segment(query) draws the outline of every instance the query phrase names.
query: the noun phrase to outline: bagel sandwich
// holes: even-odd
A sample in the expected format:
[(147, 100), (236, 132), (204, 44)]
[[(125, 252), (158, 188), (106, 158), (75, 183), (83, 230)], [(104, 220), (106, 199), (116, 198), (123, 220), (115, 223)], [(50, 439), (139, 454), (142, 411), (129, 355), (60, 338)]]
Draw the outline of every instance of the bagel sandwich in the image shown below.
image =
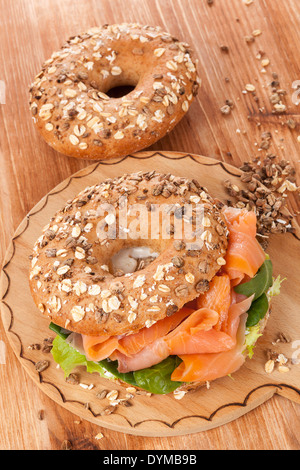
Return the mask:
[(79, 366), (85, 366), (88, 372), (97, 372), (103, 377), (156, 394), (184, 391), (233, 373), (243, 365), (247, 357), (252, 357), (255, 343), (262, 334), (268, 318), (271, 297), (279, 293), (281, 281), (280, 276), (274, 281), (271, 261), (256, 239), (256, 217), (254, 212), (225, 206), (220, 201), (213, 199), (198, 181), (167, 174), (149, 171), (123, 175), (86, 188), (54, 215), (35, 244), (31, 258), (29, 280), (32, 296), (41, 313), (50, 319), (50, 329), (56, 333), (52, 348), (52, 355), (67, 377)]

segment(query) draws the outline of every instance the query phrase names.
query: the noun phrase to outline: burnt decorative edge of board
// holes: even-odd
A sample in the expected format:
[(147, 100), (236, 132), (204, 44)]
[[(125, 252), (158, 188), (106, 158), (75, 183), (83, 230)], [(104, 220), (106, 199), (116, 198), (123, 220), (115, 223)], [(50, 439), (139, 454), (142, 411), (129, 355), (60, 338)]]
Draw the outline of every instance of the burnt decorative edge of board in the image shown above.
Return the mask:
[[(68, 188), (74, 179), (79, 179), (92, 175), (100, 165), (117, 165), (130, 158), (140, 160), (145, 160), (153, 158), (157, 156), (170, 160), (180, 160), (188, 158), (200, 165), (207, 166), (219, 166), (228, 174), (235, 177), (241, 177), (242, 171), (238, 169), (234, 173), (232, 165), (207, 157), (201, 157), (208, 160), (207, 162), (199, 161), (197, 155), (188, 153), (176, 152), (172, 152), (174, 156), (167, 155), (162, 151), (143, 151), (136, 154), (130, 154), (113, 161), (99, 161), (79, 171), (67, 179), (66, 183), (62, 188), (60, 183), (35, 205), (31, 211), (26, 215), (16, 230), (14, 235), (4, 257), (4, 263), (1, 270), (0, 285), (3, 291), (0, 301), (8, 310), (10, 314), (10, 323), (7, 329), (7, 333), (13, 334), (18, 341), (20, 346), (19, 358), (34, 365), (34, 361), (24, 355), (24, 349), (20, 335), (13, 330), (14, 316), (12, 309), (5, 299), (8, 294), (11, 284), (10, 277), (6, 270), (14, 257), (15, 253), (15, 243), (17, 239), (23, 235), (29, 226), (30, 218), (43, 210), (46, 206), (50, 197), (59, 194)], [(274, 388), (273, 395), (277, 393), (285, 388), (294, 392), (300, 397), (300, 389), (285, 383), (266, 383), (252, 389), (241, 402), (232, 402), (221, 405), (208, 415), (204, 415), (194, 414), (183, 416), (170, 423), (163, 420), (150, 418), (133, 423), (125, 416), (115, 412), (112, 416), (122, 417), (133, 430), (145, 423), (153, 422), (159, 423), (170, 429), (175, 429), (178, 424), (186, 419), (194, 418), (211, 422), (220, 411), (226, 408), (233, 407), (246, 407), (253, 394), (258, 390), (271, 387)], [(86, 408), (86, 403), (76, 400), (68, 400), (57, 385), (44, 379), (42, 372), (37, 372), (40, 384), (50, 385), (57, 391), (63, 403), (74, 403), (83, 407), (92, 414), (95, 419), (101, 416), (101, 419), (106, 418), (99, 413), (95, 413), (90, 407)], [(6, 277), (7, 286), (3, 289), (3, 277)], [(298, 241), (300, 239), (296, 234), (292, 234)], [(7, 254), (11, 249), (11, 253), (7, 258)], [(84, 172), (92, 166), (90, 171)]]

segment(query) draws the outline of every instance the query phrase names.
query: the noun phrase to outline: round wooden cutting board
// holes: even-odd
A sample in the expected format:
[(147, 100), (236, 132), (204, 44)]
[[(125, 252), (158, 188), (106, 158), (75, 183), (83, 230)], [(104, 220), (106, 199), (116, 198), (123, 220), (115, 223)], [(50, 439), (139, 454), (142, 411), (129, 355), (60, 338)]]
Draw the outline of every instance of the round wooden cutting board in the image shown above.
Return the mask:
[[(54, 335), (48, 328), (49, 321), (41, 315), (32, 300), (28, 283), (29, 257), (34, 243), (53, 214), (85, 187), (109, 178), (132, 172), (151, 170), (197, 179), (213, 195), (224, 200), (228, 198), (224, 190), (223, 181), (229, 179), (239, 184), (240, 171), (230, 165), (205, 157), (174, 152), (143, 152), (116, 160), (98, 162), (77, 173), (63, 182), (41, 200), (24, 219), (18, 228), (7, 251), (1, 275), (2, 319), (9, 341), (16, 355), (27, 372), (44, 392), (56, 402), (78, 416), (104, 427), (121, 432), (146, 436), (167, 436), (189, 434), (209, 429), (233, 420), (259, 405), (277, 393), (300, 403), (300, 365), (291, 365), (289, 372), (280, 373), (277, 368), (270, 374), (265, 373), (266, 349), (274, 349), (290, 358), (300, 358), (300, 317), (299, 313), (300, 297), (300, 265), (299, 261), (300, 243), (298, 236), (290, 234), (272, 236), (268, 250), (274, 265), (274, 273), (288, 279), (283, 283), (281, 295), (274, 298), (271, 315), (264, 334), (258, 341), (253, 359), (247, 359), (244, 366), (231, 377), (222, 378), (211, 383), (209, 389), (202, 387), (196, 391), (187, 393), (181, 400), (176, 400), (173, 395), (159, 396), (136, 395), (131, 401), (132, 407), (117, 406), (112, 414), (104, 415), (103, 411), (109, 404), (107, 399), (101, 400), (95, 396), (101, 390), (119, 390), (120, 398), (125, 397), (126, 390), (117, 384), (102, 378), (96, 373), (90, 374), (83, 370), (79, 370), (81, 383), (92, 386), (88, 388), (67, 383), (62, 372), (56, 365), (51, 354), (30, 348), (31, 344), (42, 344), (44, 339)], [(50, 360), (50, 366), (42, 372), (36, 372), (35, 363), (42, 360)], [(292, 342), (273, 344), (280, 332), (290, 337)]]

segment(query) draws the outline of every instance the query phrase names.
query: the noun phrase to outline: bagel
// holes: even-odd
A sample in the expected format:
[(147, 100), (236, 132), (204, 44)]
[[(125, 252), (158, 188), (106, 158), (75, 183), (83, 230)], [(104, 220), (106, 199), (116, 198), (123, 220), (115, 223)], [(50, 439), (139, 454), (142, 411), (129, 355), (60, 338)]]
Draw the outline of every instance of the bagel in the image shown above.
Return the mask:
[[(209, 282), (223, 264), (227, 245), (227, 232), (225, 220), (218, 205), (197, 181), (151, 171), (126, 175), (109, 180), (85, 189), (55, 214), (35, 244), (31, 261), (30, 286), (34, 301), (42, 313), (47, 316), (57, 325), (85, 335), (116, 335), (129, 334), (177, 312), (186, 303), (194, 299), (208, 289)], [(195, 230), (195, 206), (203, 208), (203, 219), (204, 230), (196, 244), (191, 245), (190, 240), (185, 234), (178, 240), (173, 226), (184, 221), (190, 229)], [(112, 264), (117, 254), (131, 249), (145, 252), (136, 256), (144, 259), (141, 268), (133, 272), (120, 271), (120, 259), (115, 270)], [(161, 207), (170, 211), (170, 219), (164, 230), (153, 214), (158, 213)], [(122, 225), (121, 212), (126, 202), (127, 230)], [(192, 217), (186, 216), (184, 209), (188, 203), (192, 208)], [(148, 226), (146, 231), (136, 230), (136, 224), (145, 225), (145, 217)], [(140, 214), (130, 212), (137, 204)], [(152, 239), (153, 229), (157, 230)], [(105, 232), (105, 227), (113, 233)], [(166, 220), (166, 214), (161, 216)]]
[(272, 263), (256, 239), (256, 214), (251, 211), (229, 207), (212, 198), (197, 181), (168, 174), (147, 171), (123, 175), (86, 188), (54, 215), (34, 245), (29, 272), (29, 282), (33, 298), (40, 311), (51, 320), (50, 329), (58, 333), (53, 342), (52, 356), (68, 376), (77, 365), (84, 365), (89, 372), (97, 372), (106, 378), (117, 380), (124, 386), (132, 385), (152, 393), (165, 394), (175, 390), (179, 397), (208, 382), (233, 373), (242, 366), (247, 356), (252, 357), (254, 345), (263, 331), (269, 316), (271, 296), (279, 294), (281, 281), (279, 276), (274, 281)]
[[(161, 138), (175, 126), (188, 110), (198, 90), (200, 81), (197, 75), (196, 64), (189, 45), (164, 32), (158, 27), (143, 26), (136, 24), (115, 24), (91, 29), (86, 33), (70, 38), (58, 52), (53, 53), (50, 59), (46, 61), (30, 88), (30, 108), (34, 122), (38, 130), (47, 143), (60, 153), (73, 157), (87, 159), (105, 159), (128, 154), (149, 146)], [(120, 98), (111, 98), (107, 93), (116, 86), (134, 86), (134, 91)]]

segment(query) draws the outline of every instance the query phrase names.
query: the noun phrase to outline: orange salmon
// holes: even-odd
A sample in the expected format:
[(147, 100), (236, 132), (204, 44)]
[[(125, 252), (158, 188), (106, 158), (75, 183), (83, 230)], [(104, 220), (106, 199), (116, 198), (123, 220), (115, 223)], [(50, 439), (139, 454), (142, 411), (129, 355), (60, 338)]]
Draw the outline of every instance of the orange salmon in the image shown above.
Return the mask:
[(228, 275), (224, 274), (225, 275), (215, 276), (209, 284), (209, 290), (205, 293), (200, 295), (197, 300), (197, 305), (199, 309), (204, 307), (208, 308), (213, 309), (218, 313), (219, 317), (218, 323), (215, 325), (215, 329), (219, 331), (222, 329), (222, 324), (226, 321), (231, 300), (231, 289), (230, 280)]
[(130, 356), (135, 354), (145, 347), (147, 345), (153, 343), (157, 339), (163, 337), (179, 325), (184, 319), (192, 314), (194, 310), (184, 307), (171, 316), (170, 316), (156, 322), (155, 324), (148, 328), (144, 327), (136, 333), (126, 336), (119, 340), (119, 345), (126, 351), (126, 355)]
[(225, 216), (227, 223), (228, 228), (247, 234), (254, 238), (256, 235), (256, 225), (257, 221), (255, 211), (249, 211), (246, 209), (233, 208), (227, 206), (222, 209), (222, 211)]
[(190, 315), (170, 333), (163, 337), (156, 339), (153, 343), (149, 344), (139, 352), (131, 357), (126, 356), (125, 354), (120, 352), (114, 354), (114, 358), (119, 360), (118, 372), (127, 372), (144, 368), (150, 367), (162, 361), (170, 355), (175, 355), (196, 353), (217, 352), (226, 350), (235, 346), (235, 339), (231, 338), (228, 334), (212, 329), (218, 322), (219, 316), (216, 311), (206, 308), (202, 308), (195, 311)]
[(254, 212), (243, 209), (235, 209), (226, 207), (222, 209), (226, 220), (229, 233), (229, 239), (228, 246), (225, 258), (226, 264), (223, 269), (229, 276), (231, 280), (238, 280), (235, 284), (241, 282), (246, 275), (252, 278), (257, 272), (259, 268), (263, 263), (265, 259), (265, 254), (262, 248), (256, 239), (256, 216)]
[(157, 339), (164, 336), (177, 326), (188, 316), (194, 311), (184, 307), (177, 312), (176, 312), (171, 316), (158, 321), (149, 328), (145, 327), (140, 330), (136, 333), (126, 336), (111, 336), (106, 335), (98, 336), (92, 336), (82, 335), (84, 352), (88, 360), (99, 361), (112, 356), (116, 350), (128, 357), (137, 353), (147, 345), (154, 342)]
[(137, 353), (130, 357), (119, 351), (115, 351), (113, 359), (119, 361), (118, 370), (123, 373), (147, 368), (159, 363), (171, 355), (177, 355), (186, 362), (190, 360), (189, 369), (193, 368), (193, 361), (196, 360), (194, 368), (194, 373), (199, 367), (200, 362), (205, 359), (207, 361), (209, 357), (214, 358), (218, 354), (229, 353), (236, 350), (237, 338), (237, 331), (239, 327), (241, 315), (245, 313), (250, 307), (252, 298), (244, 298), (243, 300), (234, 303), (230, 306), (228, 314), (228, 325), (224, 325), (224, 332), (215, 329), (219, 316), (216, 311), (206, 308), (202, 308), (194, 312), (188, 317), (177, 327), (171, 332), (164, 337), (157, 338), (153, 343), (149, 344)]
[(217, 353), (184, 355), (180, 356), (183, 362), (175, 369), (171, 376), (171, 380), (175, 381), (190, 382), (201, 382), (210, 381), (225, 376), (234, 372), (240, 368), (245, 361), (245, 357), (243, 353), (245, 332), (246, 314), (244, 319), (242, 317), (238, 330), (236, 346), (230, 350)]

